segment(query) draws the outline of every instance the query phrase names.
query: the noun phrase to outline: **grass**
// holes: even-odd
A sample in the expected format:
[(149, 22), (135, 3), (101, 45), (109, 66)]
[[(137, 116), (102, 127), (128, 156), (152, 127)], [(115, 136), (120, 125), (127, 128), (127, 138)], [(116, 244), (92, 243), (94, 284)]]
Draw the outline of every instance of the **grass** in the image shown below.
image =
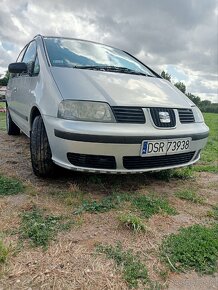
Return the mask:
[(5, 102), (1, 102), (0, 100), (0, 108), (5, 108), (6, 107), (6, 103)]
[(145, 284), (149, 281), (147, 269), (138, 256), (134, 255), (131, 250), (127, 251), (124, 251), (120, 243), (118, 243), (114, 246), (108, 245), (103, 245), (101, 244), (96, 247), (97, 252), (105, 254), (107, 258), (112, 259), (114, 260), (117, 266), (121, 267), (123, 275), (123, 277), (130, 287), (138, 287), (139, 282)]
[(172, 169), (164, 170), (157, 172), (153, 172), (152, 175), (153, 176), (158, 179), (160, 180), (169, 181), (173, 178), (177, 179), (181, 179), (185, 180), (193, 178), (193, 173), (191, 167), (183, 167), (185, 168), (176, 169)]
[[(129, 202), (129, 206), (133, 211), (138, 210), (144, 217), (149, 218), (153, 215), (158, 213), (165, 214), (169, 214), (171, 215), (176, 214), (176, 210), (172, 207), (171, 207), (166, 199), (152, 196), (152, 195), (147, 196), (143, 195), (139, 195), (136, 191), (134, 194), (128, 193), (113, 194), (109, 196), (104, 197), (100, 200), (83, 200), (82, 204), (74, 212), (74, 214), (80, 214), (84, 212), (96, 213), (100, 213), (107, 212), (113, 209), (117, 209), (119, 207), (123, 206), (127, 206), (126, 202)], [(139, 226), (141, 219), (134, 215), (126, 215), (120, 216), (120, 222), (127, 225), (129, 219), (129, 226), (134, 228), (134, 226)]]
[(201, 225), (196, 225), (186, 228), (181, 228), (178, 234), (172, 234), (165, 239), (162, 244), (161, 249), (162, 256), (164, 260), (170, 268), (174, 271), (183, 272), (189, 270), (194, 270), (197, 272), (208, 274), (211, 274), (217, 271), (218, 247), (218, 229), (217, 225), (213, 227), (209, 228)]
[(83, 200), (81, 206), (78, 207), (74, 212), (74, 214), (79, 214), (83, 212), (97, 213), (101, 212), (106, 212), (117, 208), (124, 202), (130, 201), (138, 195), (134, 191), (134, 195), (131, 193), (120, 192), (122, 193), (111, 193), (111, 195), (104, 197), (99, 200)]
[(175, 195), (177, 197), (184, 200), (190, 201), (194, 203), (197, 203), (202, 204), (204, 200), (201, 196), (197, 195), (198, 194), (194, 191), (190, 189), (184, 189), (186, 190), (181, 190), (176, 192)]
[(5, 131), (6, 129), (6, 122), (5, 119), (6, 121), (5, 117), (6, 119), (6, 114), (2, 112), (0, 112), (0, 130), (1, 130)]
[[(126, 205), (125, 202), (129, 202), (131, 207), (135, 212), (135, 210), (139, 211), (144, 217), (149, 218), (153, 215), (158, 213), (165, 214), (169, 214), (171, 215), (176, 214), (176, 210), (172, 207), (171, 207), (166, 199), (152, 196), (139, 195), (138, 193), (133, 194), (129, 193), (121, 193), (119, 194), (113, 194), (109, 196), (104, 197), (100, 200), (84, 200), (81, 205), (74, 212), (74, 214), (80, 214), (84, 212), (96, 213), (100, 213), (107, 212), (113, 209), (116, 209), (122, 205)], [(128, 224), (128, 217), (132, 219), (129, 222), (133, 224), (129, 227), (134, 227), (134, 223), (140, 222), (140, 219), (135, 216), (125, 216), (126, 221), (122, 223)]]
[(207, 212), (207, 216), (212, 218), (216, 220), (218, 220), (218, 205), (214, 206), (211, 208), (213, 209)]
[(5, 246), (1, 240), (0, 241), (0, 264), (4, 263), (6, 261), (9, 251), (6, 246)]
[(11, 195), (19, 193), (24, 191), (24, 187), (22, 183), (19, 181), (15, 179), (6, 177), (0, 175), (0, 196)]
[(208, 140), (208, 142), (205, 148), (202, 152), (200, 161), (193, 168), (194, 171), (203, 172), (203, 171), (207, 172), (218, 173), (218, 136), (217, 132), (218, 124), (218, 114), (212, 113), (204, 113), (205, 122), (210, 129), (210, 134)]
[(125, 228), (129, 229), (135, 232), (144, 231), (145, 231), (146, 228), (144, 222), (143, 224), (143, 220), (139, 217), (133, 214), (129, 213), (127, 214), (123, 214), (119, 216), (119, 220), (121, 225)]
[(45, 248), (46, 248), (51, 240), (53, 240), (58, 231), (65, 230), (69, 229), (71, 227), (72, 221), (65, 223), (63, 223), (63, 217), (59, 216), (48, 215), (44, 215), (43, 211), (42, 210), (35, 207), (32, 207), (34, 208), (30, 211), (22, 213), (21, 221), (20, 234), (21, 239), (28, 239), (30, 240), (32, 245), (35, 246), (41, 246)]
[(218, 114), (212, 113), (205, 113), (204, 115), (205, 121), (207, 125), (210, 129), (210, 135), (208, 139), (208, 142), (205, 148), (206, 149), (202, 151), (201, 160), (207, 162), (213, 162), (213, 161), (218, 159), (218, 136), (217, 132), (218, 124)]
[(176, 210), (172, 207), (171, 207), (166, 199), (162, 198), (157, 198), (159, 197), (141, 195), (133, 199), (132, 203), (142, 214), (144, 216), (149, 219), (152, 215), (161, 213), (161, 214), (165, 213), (166, 214), (172, 215), (176, 214)]
[(192, 170), (198, 172), (205, 172), (218, 173), (218, 165), (214, 164), (215, 165), (197, 165), (193, 166)]
[(83, 212), (97, 213), (102, 212), (106, 212), (117, 207), (117, 202), (115, 201), (113, 196), (108, 196), (110, 197), (105, 197), (98, 201), (96, 200), (91, 201), (87, 200), (85, 200), (83, 201), (81, 206), (75, 211), (74, 212), (75, 214), (79, 214)]

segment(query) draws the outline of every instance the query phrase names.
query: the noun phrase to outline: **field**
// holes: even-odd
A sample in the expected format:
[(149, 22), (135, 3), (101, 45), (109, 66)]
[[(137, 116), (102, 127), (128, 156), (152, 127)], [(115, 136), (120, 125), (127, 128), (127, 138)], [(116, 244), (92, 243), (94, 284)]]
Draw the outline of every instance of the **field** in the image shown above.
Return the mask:
[(215, 289), (218, 284), (217, 266), (218, 250), (218, 196), (217, 192), (218, 184), (218, 114), (204, 113), (205, 120), (210, 128), (210, 135), (207, 146), (202, 153), (201, 160), (194, 166), (189, 168), (137, 175), (112, 175), (82, 174), (61, 170), (57, 178), (44, 180), (35, 177), (31, 169), (28, 138), (24, 136), (7, 136), (5, 129), (5, 113), (0, 113), (0, 289), (144, 289)]

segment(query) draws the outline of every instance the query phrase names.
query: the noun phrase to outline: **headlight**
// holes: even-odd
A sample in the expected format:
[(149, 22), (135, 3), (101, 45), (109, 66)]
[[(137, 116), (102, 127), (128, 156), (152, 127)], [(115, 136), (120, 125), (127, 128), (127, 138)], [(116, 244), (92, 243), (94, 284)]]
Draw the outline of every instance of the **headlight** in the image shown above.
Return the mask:
[(110, 107), (107, 103), (90, 101), (80, 101), (68, 100), (64, 100), (59, 104), (58, 113), (58, 117), (60, 118), (78, 121), (82, 121), (103, 122), (115, 122), (115, 119), (112, 112)]
[(196, 106), (192, 108), (195, 120), (195, 122), (200, 123), (204, 122), (204, 118), (203, 115), (198, 107), (197, 108)]

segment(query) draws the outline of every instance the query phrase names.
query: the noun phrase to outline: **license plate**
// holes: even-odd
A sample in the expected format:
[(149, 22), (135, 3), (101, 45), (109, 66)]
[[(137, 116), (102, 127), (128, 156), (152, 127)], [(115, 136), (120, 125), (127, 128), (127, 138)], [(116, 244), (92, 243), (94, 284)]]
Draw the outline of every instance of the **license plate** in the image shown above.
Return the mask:
[(148, 141), (144, 140), (142, 143), (141, 150), (141, 156), (167, 155), (184, 152), (185, 151), (189, 151), (190, 146), (191, 142), (191, 138), (185, 138), (183, 139), (172, 139), (154, 140)]

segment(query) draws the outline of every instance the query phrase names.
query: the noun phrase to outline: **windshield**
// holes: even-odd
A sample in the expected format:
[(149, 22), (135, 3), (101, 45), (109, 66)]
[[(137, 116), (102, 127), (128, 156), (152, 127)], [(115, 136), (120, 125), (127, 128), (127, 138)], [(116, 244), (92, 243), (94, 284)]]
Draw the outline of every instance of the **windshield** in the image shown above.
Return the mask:
[(79, 40), (64, 38), (53, 38), (49, 37), (44, 39), (48, 55), (52, 66), (61, 67), (71, 67), (81, 69), (89, 69), (109, 71), (118, 72), (129, 73), (133, 73), (151, 76), (155, 75), (147, 68), (128, 54), (118, 49), (113, 48), (105, 45)]

